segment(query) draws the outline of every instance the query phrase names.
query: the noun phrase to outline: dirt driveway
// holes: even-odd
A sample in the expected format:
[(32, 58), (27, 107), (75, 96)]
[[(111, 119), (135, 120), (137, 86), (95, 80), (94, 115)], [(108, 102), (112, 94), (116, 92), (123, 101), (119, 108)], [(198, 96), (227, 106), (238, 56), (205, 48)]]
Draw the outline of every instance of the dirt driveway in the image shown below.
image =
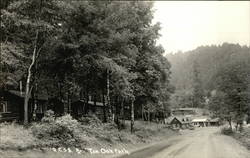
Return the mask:
[(239, 142), (232, 138), (228, 136), (222, 135), (219, 132), (220, 129), (216, 127), (204, 127), (206, 128), (201, 128), (191, 131), (181, 131), (182, 135), (162, 142), (133, 152), (129, 155), (125, 155), (119, 158), (250, 158), (250, 152), (246, 148), (239, 144)]

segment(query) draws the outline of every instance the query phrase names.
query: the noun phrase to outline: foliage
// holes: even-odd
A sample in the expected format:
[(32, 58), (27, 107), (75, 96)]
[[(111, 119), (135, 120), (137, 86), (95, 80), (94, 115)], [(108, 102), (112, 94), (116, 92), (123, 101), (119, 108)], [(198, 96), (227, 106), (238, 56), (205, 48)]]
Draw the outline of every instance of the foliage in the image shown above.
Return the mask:
[(193, 94), (192, 98), (193, 103), (193, 107), (198, 107), (202, 108), (204, 104), (204, 96), (202, 84), (200, 78), (199, 66), (195, 61), (193, 64)]
[[(33, 128), (32, 126), (32, 131), (34, 135), (35, 136), (39, 139), (45, 140), (49, 141), (46, 143), (51, 143), (54, 145), (77, 145), (77, 135), (79, 123), (75, 120), (69, 115), (65, 115), (65, 116), (60, 117), (53, 121), (51, 121), (51, 117), (53, 116), (47, 116), (43, 119), (44, 121), (38, 124), (34, 124)], [(48, 119), (49, 121), (49, 122), (47, 121)]]
[(241, 143), (247, 147), (247, 149), (250, 149), (250, 127), (248, 126), (247, 128), (246, 126), (242, 132), (235, 132), (233, 136), (235, 138), (241, 142)]
[(193, 107), (193, 96), (192, 89), (190, 90), (175, 90), (175, 92), (171, 95), (170, 100), (171, 107), (175, 108), (180, 107)]
[[(73, 127), (68, 123), (75, 123), (75, 120), (73, 120), (68, 116), (60, 118), (60, 124), (44, 122), (37, 123), (33, 123), (29, 128), (25, 128), (21, 125), (15, 124), (1, 124), (0, 128), (2, 135), (0, 135), (1, 140), (0, 144), (0, 148), (4, 150), (11, 149), (10, 151), (22, 150), (26, 150), (29, 152), (40, 151), (39, 148), (46, 149), (41, 151), (42, 153), (47, 152), (46, 147), (51, 147), (56, 148), (60, 147), (69, 148), (77, 147), (79, 149), (83, 149), (90, 147), (96, 148), (111, 147), (123, 147), (128, 145), (132, 145), (139, 144), (147, 142), (158, 141), (164, 138), (176, 135), (176, 133), (166, 127), (165, 125), (161, 124), (152, 123), (148, 124), (142, 121), (135, 121), (136, 129), (134, 134), (129, 134), (129, 128), (127, 128), (122, 131), (118, 131), (115, 124), (109, 123), (104, 124), (97, 126), (86, 125), (78, 124)], [(74, 135), (69, 135), (64, 131), (62, 131), (62, 125), (65, 129), (69, 127), (73, 130)], [(37, 149), (35, 150), (28, 150), (30, 149)], [(23, 151), (22, 154), (26, 154)]]
[(221, 133), (225, 135), (232, 135), (233, 133), (232, 129), (227, 127), (225, 127), (221, 129)]
[(80, 123), (84, 125), (88, 125), (97, 127), (102, 125), (102, 121), (95, 115), (90, 115), (88, 116), (84, 116), (78, 119)]
[(166, 56), (172, 65), (171, 68), (172, 73), (171, 82), (176, 88), (177, 90), (188, 89), (192, 88), (193, 76), (193, 63), (197, 63), (199, 65), (200, 79), (204, 90), (211, 90), (215, 89), (216, 85), (214, 77), (219, 69), (229, 63), (231, 63), (235, 60), (247, 62), (249, 59), (249, 47), (245, 46), (241, 46), (238, 44), (223, 43), (222, 45), (201, 46), (193, 50), (185, 52), (177, 52), (173, 54), (167, 54)]
[(37, 145), (37, 141), (36, 137), (32, 135), (32, 133), (31, 129), (27, 129), (24, 127), (14, 123), (8, 124), (10, 123), (5, 123), (7, 124), (1, 124), (0, 127), (0, 148), (4, 150), (9, 149), (16, 150), (21, 149), (19, 150), (25, 149), (29, 149), (31, 145), (32, 146), (34, 147)]
[(46, 111), (44, 116), (41, 121), (41, 122), (45, 122), (50, 123), (54, 121), (55, 120), (54, 111), (50, 110), (49, 110), (47, 111)]
[[(176, 88), (176, 92), (172, 97), (171, 102), (175, 105), (183, 105), (184, 99), (188, 104), (191, 90), (195, 97), (194, 99), (200, 98), (195, 94), (201, 94), (207, 98), (208, 102), (208, 108), (213, 111), (215, 116), (225, 119), (230, 122), (233, 121), (241, 125), (246, 113), (249, 115), (249, 88), (250, 84), (249, 80), (250, 64), (250, 51), (249, 47), (226, 43), (218, 46), (203, 46), (191, 51), (184, 53), (179, 52), (175, 54), (166, 55), (172, 65), (172, 75), (171, 82)], [(191, 83), (195, 77), (195, 85)], [(187, 106), (193, 105), (191, 103)]]
[[(106, 100), (105, 104), (108, 105), (108, 112), (118, 115), (123, 115), (119, 107), (124, 106), (123, 102), (130, 103), (134, 101), (137, 109), (145, 105), (149, 111), (156, 113), (166, 111), (169, 105), (168, 100), (173, 88), (169, 83), (170, 75), (170, 64), (167, 59), (162, 55), (164, 51), (161, 46), (156, 45), (156, 41), (159, 36), (160, 24), (152, 24), (153, 14), (153, 2), (120, 2), (113, 1), (109, 2), (89, 1), (62, 1), (23, 0), (19, 1), (11, 1), (5, 4), (4, 8), (1, 12), (3, 21), (1, 25), (3, 36), (0, 43), (4, 43), (4, 62), (14, 70), (7, 72), (7, 76), (21, 76), (13, 79), (16, 89), (20, 78), (25, 79), (31, 55), (31, 53), (37, 43), (38, 53), (35, 65), (32, 69), (31, 87), (37, 84), (37, 90), (47, 93), (52, 97), (62, 100), (66, 100), (74, 98), (88, 100), (90, 94), (97, 100)], [(38, 39), (36, 44), (34, 42), (38, 30)], [(18, 64), (22, 67), (13, 67)], [(7, 61), (14, 56), (13, 60)]]

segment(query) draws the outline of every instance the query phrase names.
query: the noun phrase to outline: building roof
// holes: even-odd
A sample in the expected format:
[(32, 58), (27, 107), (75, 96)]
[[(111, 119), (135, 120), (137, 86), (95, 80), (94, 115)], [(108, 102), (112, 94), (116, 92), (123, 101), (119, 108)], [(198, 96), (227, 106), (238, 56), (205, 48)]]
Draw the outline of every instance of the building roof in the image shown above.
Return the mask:
[[(16, 96), (21, 97), (19, 98), (24, 98), (25, 96), (25, 92), (21, 92), (16, 90), (8, 90), (9, 93)], [(48, 100), (48, 95), (44, 94), (38, 94), (37, 97), (38, 100)]]
[(211, 119), (210, 122), (219, 122), (220, 119), (218, 118), (213, 118), (215, 119)]
[(167, 118), (166, 122), (167, 120), (167, 123), (171, 123), (174, 119), (178, 120), (179, 122), (183, 124), (188, 123), (190, 123), (190, 121), (188, 117), (181, 117), (177, 116), (179, 117), (175, 116), (170, 116), (172, 117)]
[(175, 110), (197, 110), (197, 108), (175, 108), (177, 109), (172, 109)]
[[(96, 106), (103, 106), (103, 103), (99, 102), (96, 102)], [(73, 103), (73, 104), (77, 102), (85, 103), (85, 101), (81, 99), (82, 100), (78, 100)], [(88, 104), (92, 106), (93, 104), (94, 106), (94, 101), (88, 101)]]
[[(99, 106), (103, 106), (103, 103), (100, 102), (96, 102), (96, 105)], [(94, 102), (92, 101), (88, 101), (88, 104), (93, 105), (94, 105)]]
[(195, 118), (197, 119), (193, 119), (192, 122), (208, 122), (210, 120), (207, 118)]

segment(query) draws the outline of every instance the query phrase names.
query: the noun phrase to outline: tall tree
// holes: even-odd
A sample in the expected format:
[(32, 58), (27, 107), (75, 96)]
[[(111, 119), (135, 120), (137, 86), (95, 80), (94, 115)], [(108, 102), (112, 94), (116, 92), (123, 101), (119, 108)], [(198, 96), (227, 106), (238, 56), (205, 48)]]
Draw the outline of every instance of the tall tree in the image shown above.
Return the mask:
[[(159, 24), (152, 24), (153, 14), (152, 10), (153, 2), (120, 2), (76, 1), (41, 1), (37, 0), (27, 1), (26, 0), (11, 3), (10, 8), (6, 9), (4, 16), (6, 26), (9, 21), (15, 22), (16, 14), (21, 17), (18, 20), (24, 23), (25, 29), (17, 24), (5, 27), (5, 36), (11, 44), (19, 44), (22, 40), (20, 54), (25, 55), (26, 60), (20, 60), (25, 62), (24, 75), (30, 65), (30, 78), (32, 87), (34, 80), (34, 67), (31, 63), (35, 63), (39, 72), (36, 80), (41, 90), (45, 90), (54, 97), (59, 97), (63, 99), (69, 98), (74, 95), (84, 96), (87, 102), (90, 95), (98, 96), (98, 94), (102, 94), (105, 99), (103, 99), (104, 105), (108, 107), (108, 117), (124, 114), (124, 112), (118, 112), (120, 105), (123, 109), (128, 102), (131, 106), (131, 131), (133, 131), (134, 114), (137, 114), (141, 104), (148, 106), (153, 113), (167, 109), (170, 92), (171, 87), (169, 83), (170, 71), (170, 64), (163, 55), (164, 50), (159, 46), (156, 45), (156, 40), (159, 36), (159, 32), (160, 28)], [(15, 32), (16, 39), (7, 38), (10, 32)], [(36, 62), (31, 62), (35, 52)], [(31, 8), (37, 8), (37, 12), (31, 12)], [(37, 59), (37, 51), (41, 51), (40, 55)], [(35, 43), (37, 43), (37, 48), (33, 52)], [(10, 26), (16, 26), (15, 30)], [(11, 13), (15, 14), (15, 16), (11, 16)], [(38, 6), (42, 6), (40, 10)]]
[[(2, 16), (2, 26), (6, 45), (16, 46), (18, 51), (14, 52), (16, 54), (20, 54), (20, 58), (18, 60), (22, 61), (24, 69), (23, 70), (22, 75), (27, 72), (26, 81), (27, 79), (26, 85), (24, 107), (24, 123), (27, 124), (28, 122), (28, 105), (30, 94), (32, 87), (32, 83), (34, 68), (35, 63), (36, 63), (41, 51), (44, 47), (50, 40), (60, 29), (58, 26), (59, 17), (57, 11), (60, 9), (62, 2), (58, 3), (55, 1), (50, 1), (34, 0), (28, 1), (22, 0), (20, 1), (13, 1), (13, 3), (10, 3), (6, 9), (1, 10)], [(6, 50), (6, 54), (13, 53)]]
[(202, 84), (200, 78), (199, 65), (194, 60), (193, 67), (193, 99), (192, 97), (193, 103), (193, 107), (198, 107), (202, 108), (203, 107), (204, 99), (203, 89)]

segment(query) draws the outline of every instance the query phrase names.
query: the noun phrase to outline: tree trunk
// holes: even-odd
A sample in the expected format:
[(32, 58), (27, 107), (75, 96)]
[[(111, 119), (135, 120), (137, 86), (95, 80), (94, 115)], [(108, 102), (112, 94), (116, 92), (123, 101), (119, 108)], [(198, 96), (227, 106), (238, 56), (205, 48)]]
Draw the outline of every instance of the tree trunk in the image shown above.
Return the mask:
[(103, 88), (102, 95), (103, 109), (103, 122), (106, 123), (107, 121), (106, 110), (105, 99), (105, 95), (104, 90)]
[(88, 114), (89, 108), (89, 95), (88, 84), (85, 92), (85, 104), (84, 111), (84, 115)]
[(131, 133), (133, 133), (134, 129), (134, 100), (132, 100), (131, 105)]
[(94, 101), (93, 99), (94, 103), (93, 111), (94, 115), (96, 113), (96, 109), (97, 105), (96, 106), (97, 99), (97, 95), (95, 93), (94, 97)]
[(124, 107), (124, 100), (122, 97), (121, 102), (121, 110), (120, 114), (122, 119), (122, 126), (125, 126), (125, 120)]
[(141, 113), (142, 121), (144, 121), (144, 116), (143, 118), (144, 114), (143, 116), (144, 112), (144, 108), (142, 103), (141, 108), (142, 106), (141, 111)]
[(148, 109), (148, 122), (150, 122), (150, 111)]
[(113, 103), (113, 104), (115, 107), (113, 114), (114, 113), (115, 114), (114, 119), (115, 119), (115, 123), (116, 123), (119, 130), (121, 129), (120, 126), (120, 115), (121, 111), (118, 109), (122, 109), (121, 108), (119, 104), (119, 97), (116, 97)]
[(36, 58), (37, 45), (38, 35), (38, 29), (36, 32), (35, 43), (35, 45), (33, 51), (32, 57), (32, 61), (29, 67), (28, 72), (26, 84), (25, 94), (24, 103), (24, 125), (27, 125), (28, 123), (28, 104), (30, 96), (31, 88), (30, 90), (30, 85), (32, 73), (32, 68), (35, 62)]
[(68, 107), (67, 108), (68, 114), (71, 114), (71, 95), (69, 90), (67, 93), (67, 105)]
[(112, 107), (110, 101), (110, 81), (109, 70), (106, 71), (107, 75), (106, 73), (107, 77), (106, 75), (107, 83), (106, 82), (107, 86), (107, 96), (106, 94), (107, 101), (108, 115), (109, 119), (113, 120), (111, 121), (114, 122), (114, 113), (112, 109)]
[(231, 130), (233, 130), (231, 121), (231, 117), (230, 119), (229, 117), (228, 122)]

